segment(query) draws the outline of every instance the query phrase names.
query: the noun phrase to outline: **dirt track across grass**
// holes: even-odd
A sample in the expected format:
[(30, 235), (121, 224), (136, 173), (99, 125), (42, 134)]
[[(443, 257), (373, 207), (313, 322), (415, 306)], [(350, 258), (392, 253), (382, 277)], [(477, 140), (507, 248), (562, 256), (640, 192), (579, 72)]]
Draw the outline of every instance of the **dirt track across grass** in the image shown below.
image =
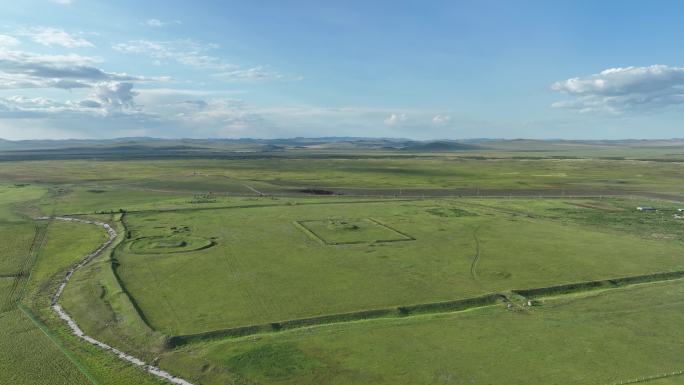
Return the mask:
[(473, 258), (470, 268), (470, 274), (473, 280), (477, 280), (477, 264), (480, 258), (481, 249), (480, 245), (480, 241), (478, 235), (478, 230), (479, 232), (481, 226), (478, 226), (473, 232), (473, 238), (475, 242), (476, 247), (476, 251)]

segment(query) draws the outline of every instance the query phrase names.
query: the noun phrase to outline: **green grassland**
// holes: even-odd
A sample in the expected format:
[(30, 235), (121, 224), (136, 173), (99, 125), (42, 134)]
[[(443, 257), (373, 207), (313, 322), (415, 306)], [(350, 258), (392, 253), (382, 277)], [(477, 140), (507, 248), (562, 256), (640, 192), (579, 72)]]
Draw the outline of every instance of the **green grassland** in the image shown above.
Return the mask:
[(14, 309), (16, 301), (17, 301), (19, 294), (16, 289), (20, 281), (14, 277), (0, 277), (0, 293), (3, 293), (0, 297), (0, 312), (4, 312), (9, 311)]
[(89, 380), (75, 368), (73, 364), (45, 334), (31, 322), (29, 318), (21, 311), (17, 308), (0, 314), (0, 383), (6, 384), (47, 385), (81, 385), (90, 384)]
[(46, 325), (53, 339), (69, 354), (73, 357), (73, 370), (82, 370), (90, 376), (90, 383), (124, 385), (132, 383), (150, 385), (162, 382), (144, 373), (139, 369), (122, 362), (112, 354), (100, 350), (71, 335), (65, 325), (49, 307), (50, 299), (67, 268), (78, 262), (86, 255), (97, 247), (107, 237), (102, 229), (98, 227), (78, 223), (54, 221), (49, 224), (45, 242), (38, 255), (22, 301), (27, 309)]
[(335, 219), (313, 220), (297, 221), (296, 223), (300, 225), (305, 232), (313, 234), (315, 238), (328, 245), (360, 244), (367, 243), (378, 243), (404, 241), (409, 241), (414, 239), (391, 228), (371, 218), (365, 218), (361, 219)]
[[(3, 232), (3, 244), (0, 248), (0, 259), (5, 272), (28, 274), (14, 277), (0, 278), (0, 384), (20, 384), (69, 385), (90, 384), (89, 380), (82, 374), (64, 354), (25, 313), (18, 308), (16, 303), (25, 292), (29, 273), (35, 254), (33, 243), (37, 241), (36, 237), (42, 230), (37, 231), (36, 224), (28, 222), (15, 222), (1, 225)], [(61, 237), (65, 234), (57, 234)]]
[(25, 264), (35, 235), (35, 224), (25, 222), (15, 223), (0, 224), (0, 232), (4, 241), (0, 246), (0, 275), (6, 275), (17, 274), (21, 272), (22, 268)]
[[(539, 306), (513, 311), (499, 305), (458, 313), (412, 317), (403, 319), (363, 321), (288, 331), (279, 334), (211, 342), (184, 347), (164, 357), (161, 363), (205, 384), (242, 383), (277, 384), (498, 384), (557, 385), (612, 384), (637, 378), (670, 373), (684, 369), (681, 325), (684, 321), (684, 281), (674, 281), (669, 283), (651, 284), (622, 289), (594, 292), (589, 295), (544, 299)], [(683, 377), (672, 377), (668, 383), (681, 383)]]
[[(81, 223), (69, 222), (51, 222), (43, 244), (31, 273), (31, 278), (28, 287), (27, 298), (29, 299), (39, 291), (46, 291), (45, 287), (38, 286), (37, 282), (51, 282), (59, 278), (60, 273), (79, 261), (99, 244), (106, 239), (104, 232), (93, 226), (85, 226)], [(73, 238), (77, 233), (78, 239)]]
[(20, 183), (9, 184), (5, 183), (6, 179), (0, 177), (0, 222), (13, 222), (22, 221), (27, 214), (29, 205), (45, 195), (47, 189), (42, 186)]
[[(190, 214), (176, 211), (126, 215), (130, 238), (118, 256), (117, 272), (151, 326), (170, 335), (196, 333), (219, 329), (356, 311), (468, 298), (488, 293), (668, 271), (684, 270), (684, 244), (675, 240), (638, 239), (621, 231), (502, 212), (463, 200), (422, 200), (407, 202), (318, 204), (194, 211)], [(200, 250), (157, 248), (140, 253), (134, 245), (148, 239), (168, 239), (170, 244), (178, 244), (184, 239), (203, 239), (216, 245)], [(489, 200), (490, 205), (506, 205), (503, 201)], [(555, 201), (557, 205), (572, 208), (571, 204)]]
[[(32, 248), (24, 242), (29, 239), (35, 242), (36, 222), (13, 224), (12, 239), (24, 241), (13, 243), (21, 247), (3, 249), (0, 255), (5, 258), (20, 255), (20, 259), (29, 261), (29, 275), (18, 278), (0, 278), (0, 296), (4, 306), (0, 315), (0, 384), (39, 385), (132, 384), (160, 384), (139, 370), (122, 363), (116, 358), (69, 335), (65, 327), (48, 306), (57, 283), (63, 277), (65, 269), (79, 261), (106, 238), (101, 229), (76, 223), (55, 222), (48, 225), (45, 232), (45, 223), (41, 223), (45, 237), (39, 240), (41, 247)], [(22, 310), (14, 303), (21, 298)]]
[(0, 312), (9, 311), (15, 309), (16, 302), (21, 296), (26, 279), (30, 271), (34, 255), (33, 248), (40, 234), (40, 230), (35, 224), (27, 222), (6, 222), (0, 224), (0, 236), (3, 241), (0, 245)]
[[(77, 319), (81, 328), (89, 335), (97, 335), (98, 339), (110, 345), (115, 346), (125, 347), (127, 352), (135, 352), (137, 356), (152, 361), (160, 350), (164, 349), (167, 338), (151, 329), (142, 318), (120, 283), (112, 268), (112, 263), (116, 263), (112, 253), (104, 253), (89, 264), (75, 273), (72, 280), (65, 289), (62, 301), (64, 308)], [(115, 243), (118, 245), (125, 236), (125, 230), (119, 221), (113, 221), (119, 235)]]
[(630, 160), (582, 159), (467, 159), (446, 154), (420, 157), (331, 159), (285, 158), (277, 159), (196, 160), (110, 161), (13, 162), (0, 169), (0, 177), (16, 181), (50, 183), (73, 189), (73, 195), (65, 194), (43, 209), (56, 208), (63, 212), (98, 208), (96, 202), (110, 202), (101, 208), (129, 208), (133, 205), (198, 193), (215, 193), (237, 195), (249, 195), (254, 193), (246, 185), (268, 194), (287, 194), (312, 186), (339, 189), (347, 194), (378, 195), (410, 194), (417, 189), (498, 189), (502, 195), (524, 189), (551, 189), (559, 193), (583, 191), (650, 192), (681, 195), (684, 172), (678, 162), (665, 162)]
[[(107, 238), (100, 226), (31, 219), (41, 215), (73, 215), (110, 222), (120, 235), (109, 249), (73, 275), (59, 302), (86, 333), (198, 384), (372, 384), (607, 385), (651, 377), (649, 385), (679, 384), (684, 377), (670, 374), (684, 370), (683, 317), (684, 221), (672, 217), (683, 204), (684, 178), (679, 147), (632, 149), (563, 143), (554, 148), (537, 143), (493, 143), (488, 150), (436, 153), (346, 149), (336, 146), (219, 158), (120, 160), (116, 158), (0, 162), (0, 384), (162, 384), (160, 380), (75, 337), (49, 307), (50, 298), (66, 271)], [(524, 289), (553, 287), (531, 298)], [(654, 206), (658, 211), (638, 212), (635, 206)]]
[[(684, 241), (684, 220), (674, 218), (674, 214), (680, 214), (677, 209), (684, 208), (684, 204), (665, 201), (657, 201), (641, 198), (606, 198), (602, 199), (588, 199), (580, 201), (564, 200), (560, 201), (532, 199), (498, 200), (474, 200), (473, 204), (479, 207), (483, 206), (515, 215), (530, 216), (568, 223), (574, 223), (586, 226), (615, 230), (628, 233), (641, 238), (655, 240), (659, 239)], [(642, 212), (635, 209), (639, 206), (648, 206), (658, 209), (655, 211)]]

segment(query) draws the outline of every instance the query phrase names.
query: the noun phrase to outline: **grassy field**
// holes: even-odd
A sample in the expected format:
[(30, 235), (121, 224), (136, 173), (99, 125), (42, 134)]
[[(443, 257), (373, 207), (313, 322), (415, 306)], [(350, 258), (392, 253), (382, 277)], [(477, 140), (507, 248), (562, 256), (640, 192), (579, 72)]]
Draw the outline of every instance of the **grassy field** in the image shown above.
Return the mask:
[[(559, 385), (612, 384), (636, 378), (669, 373), (684, 369), (681, 325), (684, 321), (684, 282), (678, 281), (593, 293), (589, 295), (544, 299), (540, 305), (524, 310), (511, 311), (502, 306), (495, 306), (459, 313), (413, 317), (396, 320), (365, 321), (288, 331), (279, 334), (198, 344), (175, 351), (162, 359), (162, 366), (173, 368), (204, 384), (243, 383), (276, 384), (497, 384)], [(681, 383), (684, 378), (679, 376), (653, 384)]]
[(91, 383), (40, 329), (35, 326), (23, 312), (16, 308), (0, 314), (0, 383), (6, 384), (47, 385), (85, 385)]
[[(36, 225), (27, 221), (1, 225), (6, 242), (0, 248), (0, 258), (4, 272), (18, 274), (27, 274), (14, 277), (0, 278), (0, 312), (0, 384), (40, 384), (49, 385), (53, 384), (76, 385), (92, 383), (74, 365), (57, 345), (22, 311), (18, 308), (16, 303), (25, 292), (28, 278), (37, 251), (34, 247), (34, 242), (40, 242), (37, 235), (44, 230), (37, 230)], [(65, 239), (63, 233), (51, 233), (51, 237), (57, 236)]]
[(684, 172), (677, 162), (595, 159), (467, 159), (447, 154), (418, 157), (333, 159), (287, 158), (276, 159), (218, 160), (84, 161), (38, 162), (33, 161), (7, 163), (0, 172), (0, 178), (26, 183), (36, 182), (60, 185), (68, 193), (57, 196), (43, 210), (57, 209), (61, 212), (74, 212), (85, 209), (98, 209), (97, 202), (109, 209), (129, 208), (145, 203), (208, 192), (236, 195), (254, 195), (252, 188), (268, 194), (291, 194), (307, 187), (320, 187), (340, 190), (348, 194), (410, 194), (413, 189), (471, 189), (513, 191), (532, 189), (551, 189), (559, 193), (576, 191), (653, 192), (681, 195)]
[[(46, 187), (22, 183), (8, 184), (0, 182), (0, 222), (15, 222), (25, 220), (25, 217), (29, 211), (29, 205), (44, 196), (46, 192)], [(0, 177), (1, 182), (6, 180)]]
[[(680, 214), (677, 210), (684, 207), (684, 203), (678, 203), (638, 198), (629, 199), (621, 198), (609, 198), (597, 200), (590, 199), (579, 201), (559, 201), (532, 199), (500, 200), (473, 200), (476, 207), (485, 207), (503, 211), (505, 213), (551, 219), (560, 222), (577, 224), (597, 228), (610, 229), (631, 234), (644, 239), (659, 240), (671, 240), (684, 241), (684, 220), (674, 218), (674, 214)], [(658, 209), (655, 211), (642, 212), (635, 209), (639, 206), (648, 206)]]
[(2, 234), (3, 241), (0, 245), (0, 311), (9, 311), (14, 309), (16, 302), (20, 297), (32, 264), (34, 255), (33, 249), (39, 241), (38, 239), (41, 233), (40, 229), (35, 224), (24, 222), (7, 222), (0, 224), (0, 234)]
[[(0, 299), (3, 303), (0, 319), (0, 384), (41, 385), (131, 384), (158, 384), (160, 383), (136, 369), (121, 363), (113, 356), (104, 353), (69, 336), (62, 323), (49, 308), (49, 301), (58, 281), (63, 275), (66, 268), (79, 261), (105, 239), (102, 230), (81, 224), (56, 222), (49, 225), (44, 238), (40, 240), (42, 247), (31, 248), (31, 241), (35, 241), (36, 223), (31, 222), (23, 223), (11, 224), (12, 236), (7, 240), (15, 240), (12, 248), (6, 247), (0, 250), (0, 255), (5, 261), (12, 258), (31, 262), (25, 267), (28, 275), (17, 278), (0, 278)], [(16, 302), (21, 296), (25, 311), (20, 310)]]
[[(40, 215), (77, 215), (111, 223), (120, 234), (112, 248), (75, 273), (59, 302), (87, 334), (201, 385), (309, 384), (612, 385), (637, 380), (650, 385), (680, 384), (684, 377), (672, 373), (684, 370), (683, 317), (684, 221), (675, 218), (684, 187), (680, 148), (602, 149), (576, 144), (555, 149), (536, 143), (526, 151), (509, 143), (497, 143), (501, 150), (413, 154), (394, 150), (299, 149), (273, 153), (185, 159), (12, 161), (0, 163), (0, 384), (160, 384), (164, 382), (73, 336), (49, 307), (50, 298), (66, 271), (107, 238), (99, 226), (32, 219)], [(635, 206), (654, 206), (658, 211), (638, 212)], [(549, 288), (539, 295), (523, 289)]]
[(74, 370), (79, 367), (90, 375), (93, 381), (99, 384), (127, 385), (132, 383), (149, 385), (162, 383), (139, 369), (122, 362), (118, 358), (71, 335), (65, 325), (49, 307), (50, 299), (67, 268), (78, 262), (87, 254), (96, 248), (107, 237), (101, 228), (84, 224), (55, 221), (50, 223), (44, 244), (38, 255), (22, 302), (38, 319), (46, 325), (52, 337), (74, 358)]
[(18, 223), (12, 223), (0, 224), (0, 233), (2, 234), (4, 242), (0, 245), (0, 275), (11, 275), (20, 273), (27, 262), (26, 260), (30, 253), (31, 246), (35, 236), (36, 231), (34, 223), (20, 222)]
[[(112, 253), (105, 253), (75, 273), (72, 280), (65, 289), (62, 301), (63, 307), (79, 321), (79, 326), (89, 335), (96, 335), (102, 341), (113, 346), (125, 347), (127, 352), (134, 352), (139, 356), (151, 361), (155, 358), (159, 351), (164, 349), (167, 339), (161, 334), (152, 330), (140, 316), (127, 294), (121, 286), (112, 268)], [(125, 230), (120, 222), (114, 221), (119, 237), (117, 243), (125, 238)], [(110, 218), (100, 218), (100, 220), (106, 220)]]
[[(639, 239), (619, 230), (504, 212), (464, 199), (374, 203), (310, 204), (198, 211), (191, 214), (177, 211), (133, 214), (126, 215), (130, 238), (118, 256), (117, 273), (152, 327), (171, 335), (196, 333), (225, 328), (347, 312), (475, 297), (486, 293), (684, 269), (684, 244), (674, 239)], [(140, 251), (135, 245), (150, 239), (167, 239), (169, 245), (178, 245), (172, 251), (167, 247)], [(187, 250), (188, 245), (201, 243), (200, 239), (216, 245), (196, 251)], [(555, 207), (574, 209), (573, 203), (554, 201)], [(491, 207), (505, 206), (506, 202), (489, 200)], [(189, 240), (186, 246), (180, 246), (184, 239)]]

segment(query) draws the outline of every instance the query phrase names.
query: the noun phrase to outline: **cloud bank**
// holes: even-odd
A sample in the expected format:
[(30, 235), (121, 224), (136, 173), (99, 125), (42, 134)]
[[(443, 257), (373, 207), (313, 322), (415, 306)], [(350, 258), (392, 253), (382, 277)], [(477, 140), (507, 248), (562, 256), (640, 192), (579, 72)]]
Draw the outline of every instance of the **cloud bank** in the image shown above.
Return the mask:
[(606, 69), (597, 74), (581, 77), (576, 77), (554, 83), (551, 89), (575, 97), (571, 100), (555, 102), (552, 106), (558, 108), (565, 108), (585, 112), (607, 112), (617, 114), (632, 112), (646, 112), (684, 103), (684, 67), (675, 67), (663, 65), (653, 65), (644, 67), (623, 67)]
[(77, 48), (96, 47), (93, 43), (81, 37), (72, 35), (61, 29), (48, 27), (36, 27), (21, 31), (17, 34), (21, 36), (27, 36), (33, 41), (39, 44), (50, 47), (53, 46), (58, 46), (66, 48)]
[(8, 47), (15, 46), (20, 44), (19, 40), (12, 36), (0, 34), (0, 47)]
[[(247, 66), (234, 64), (222, 56), (219, 45), (188, 39), (162, 40), (137, 39), (99, 47), (81, 36), (96, 36), (88, 33), (72, 34), (60, 28), (34, 26), (18, 28), (0, 35), (0, 137), (20, 139), (38, 135), (42, 137), (101, 137), (146, 135), (164, 137), (258, 137), (319, 136), (353, 136), (366, 135), (370, 132), (382, 136), (415, 136), (414, 131), (429, 129), (446, 133), (452, 126), (450, 117), (434, 111), (425, 111), (397, 108), (370, 108), (354, 106), (332, 107), (293, 104), (274, 106), (261, 105), (232, 97), (243, 93), (238, 84), (216, 86), (228, 83), (255, 83), (245, 87), (256, 89), (257, 85), (272, 81), (295, 81), (303, 78), (282, 74), (266, 65)], [(149, 65), (145, 69), (154, 73), (169, 68), (176, 75), (189, 69), (205, 81), (173, 79), (163, 76), (141, 76), (110, 70), (106, 50), (139, 57), (130, 59)], [(143, 25), (151, 27), (162, 27), (170, 23), (150, 18)], [(104, 56), (83, 55), (79, 49), (91, 49)]]
[(0, 89), (53, 88), (63, 89), (86, 88), (92, 87), (97, 83), (105, 81), (124, 81), (131, 82), (136, 81), (140, 82), (153, 80), (162, 81), (166, 79), (162, 77), (152, 79), (123, 73), (106, 72), (95, 65), (100, 61), (94, 58), (74, 54), (60, 55), (48, 55), (17, 51), (0, 48)]
[(142, 40), (133, 40), (113, 45), (112, 48), (117, 51), (128, 54), (146, 55), (153, 60), (153, 64), (160, 65), (170, 62), (174, 62), (197, 69), (213, 71), (212, 76), (217, 79), (228, 82), (254, 82), (278, 80), (300, 80), (302, 77), (288, 77), (270, 69), (266, 66), (258, 66), (246, 68), (227, 62), (211, 53), (220, 47), (216, 44), (210, 43), (206, 44), (192, 39), (184, 39), (164, 41)]

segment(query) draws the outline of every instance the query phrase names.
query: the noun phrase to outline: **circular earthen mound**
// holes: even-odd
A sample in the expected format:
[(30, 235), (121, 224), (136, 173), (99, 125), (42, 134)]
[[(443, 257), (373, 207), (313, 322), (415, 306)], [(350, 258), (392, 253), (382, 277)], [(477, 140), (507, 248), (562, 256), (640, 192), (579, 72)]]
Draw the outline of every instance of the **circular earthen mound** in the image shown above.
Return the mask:
[(157, 236), (137, 238), (130, 243), (128, 249), (132, 252), (138, 254), (158, 254), (179, 253), (188, 252), (205, 249), (215, 245), (214, 241), (199, 237), (180, 235), (176, 236)]

